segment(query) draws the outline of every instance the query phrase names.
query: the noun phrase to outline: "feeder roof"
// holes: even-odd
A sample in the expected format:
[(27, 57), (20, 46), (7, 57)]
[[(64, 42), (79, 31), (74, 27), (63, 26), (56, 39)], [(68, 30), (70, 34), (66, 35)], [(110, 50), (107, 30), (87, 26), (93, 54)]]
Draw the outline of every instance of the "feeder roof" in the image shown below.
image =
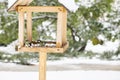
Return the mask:
[(17, 0), (12, 4), (13, 5), (9, 7), (8, 10), (9, 11), (14, 11), (16, 7), (16, 6), (21, 5), (28, 5), (34, 0)]

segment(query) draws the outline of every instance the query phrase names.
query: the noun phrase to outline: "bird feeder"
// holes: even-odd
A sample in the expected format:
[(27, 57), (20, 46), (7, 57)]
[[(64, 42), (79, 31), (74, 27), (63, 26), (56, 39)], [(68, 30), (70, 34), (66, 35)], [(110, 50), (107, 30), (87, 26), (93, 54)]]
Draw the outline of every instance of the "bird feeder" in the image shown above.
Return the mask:
[[(18, 18), (19, 24), (18, 28), (19, 26), (18, 34), (19, 40), (18, 51), (32, 52), (47, 51), (48, 53), (52, 52), (52, 53), (56, 52), (58, 53), (62, 53), (67, 49), (68, 45), (66, 34), (67, 26), (66, 27), (67, 19), (67, 12), (66, 8), (65, 8), (62, 6), (26, 6), (32, 2), (32, 0), (18, 0), (7, 10), (9, 11), (13, 11), (13, 10), (17, 11), (19, 15)], [(32, 38), (32, 12), (48, 12), (57, 13), (57, 21), (56, 40), (55, 42), (49, 41), (43, 41), (39, 40), (33, 41)], [(25, 34), (25, 19), (24, 13), (25, 14), (27, 15), (26, 22), (27, 25), (26, 26), (27, 29), (26, 30), (27, 34)], [(50, 44), (54, 44), (54, 46), (50, 46), (48, 45)], [(27, 36), (27, 39), (24, 38), (25, 35)], [(40, 45), (43, 43), (44, 45)], [(48, 44), (47, 47), (46, 44), (47, 44)]]
[[(33, 1), (31, 0), (18, 0), (7, 10), (10, 11), (14, 11), (18, 12), (18, 23), (19, 21), (18, 36), (19, 44), (17, 48), (17, 50), (21, 52), (21, 51), (24, 52), (39, 52), (40, 56), (40, 72), (39, 70), (40, 74), (40, 80), (45, 80), (46, 76), (46, 59), (47, 53), (62, 53), (67, 49), (68, 45), (66, 34), (67, 28), (67, 11), (65, 7), (61, 6), (27, 6)], [(39, 40), (33, 41), (32, 38), (32, 12), (48, 12), (57, 13), (57, 25), (56, 36), (56, 40), (55, 42), (49, 41), (43, 41)], [(25, 15), (24, 17), (25, 13), (27, 15), (26, 22), (26, 27), (25, 24)], [(54, 46), (49, 46), (50, 44), (54, 44)], [(24, 36), (27, 36), (27, 38), (26, 40)], [(25, 35), (25, 29), (27, 33)], [(42, 46), (41, 44), (42, 42)], [(46, 45), (47, 43), (47, 47)]]

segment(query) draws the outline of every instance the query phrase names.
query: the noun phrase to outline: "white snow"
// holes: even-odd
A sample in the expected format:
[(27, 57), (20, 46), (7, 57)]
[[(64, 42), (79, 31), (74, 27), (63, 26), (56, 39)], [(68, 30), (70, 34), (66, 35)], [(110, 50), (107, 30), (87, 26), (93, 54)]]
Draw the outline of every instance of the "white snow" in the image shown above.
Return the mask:
[(104, 35), (99, 35), (98, 38), (99, 39), (103, 40), (107, 40)]
[[(8, 66), (13, 67), (11, 66), (16, 66), (16, 64), (12, 63), (4, 63), (0, 62), (0, 65), (4, 66)], [(20, 66), (19, 64), (18, 68)]]
[(91, 7), (94, 3), (95, 0), (78, 0), (81, 1), (77, 4), (87, 7)]
[(58, 65), (71, 64), (83, 64), (81, 63), (90, 64), (101, 64), (114, 65), (120, 65), (120, 61), (109, 61), (105, 60), (93, 59), (89, 59), (82, 57), (78, 58), (63, 58), (62, 60), (48, 61), (47, 62), (48, 65)]
[(88, 41), (87, 45), (85, 50), (88, 51), (92, 51), (98, 53), (102, 53), (108, 51), (112, 51), (110, 52), (114, 51), (113, 52), (117, 51), (118, 48), (120, 44), (120, 40), (116, 40), (115, 42), (108, 41), (106, 42), (102, 45), (98, 44), (99, 45), (93, 45), (91, 41)]
[[(120, 76), (118, 75), (120, 75), (120, 71), (85, 71), (80, 70), (76, 71), (48, 71), (47, 73), (46, 80), (120, 80)], [(38, 77), (39, 73), (37, 72), (0, 72), (0, 80), (39, 80), (39, 75)]]
[[(85, 70), (87, 71), (83, 70), (71, 70), (67, 71), (68, 70), (64, 71), (47, 71), (46, 80), (120, 80), (120, 71), (114, 71), (98, 70)], [(10, 72), (6, 71), (1, 71), (0, 74), (0, 80), (39, 80), (39, 73), (37, 72), (18, 72), (16, 71), (17, 72), (8, 71)], [(66, 64), (74, 64), (81, 63), (100, 64), (119, 65), (120, 63), (119, 61), (107, 61), (93, 60), (73, 59), (63, 59), (65, 60), (57, 61), (49, 61), (48, 60), (47, 65), (62, 65), (64, 66)], [(5, 65), (10, 67), (12, 66), (14, 67), (16, 66), (15, 64), (7, 63), (8, 64), (4, 63), (0, 63), (0, 65), (3, 64), (5, 67)], [(16, 65), (18, 66), (16, 67), (22, 66), (20, 65)]]
[[(70, 65), (75, 64), (73, 65), (82, 64), (93, 64), (106, 65), (120, 65), (120, 61), (112, 61), (104, 60), (94, 59), (90, 59), (82, 57), (78, 58), (63, 58), (60, 60), (49, 60), (47, 61), (47, 65), (61, 65), (59, 66), (64, 65)], [(4, 63), (0, 62), (0, 65), (4, 66), (8, 66), (11, 67), (13, 66), (16, 67), (14, 66), (18, 67), (23, 65), (18, 65), (14, 63)], [(38, 62), (32, 62), (34, 61), (30, 62), (32, 64), (37, 65), (40, 63)]]
[[(98, 70), (85, 70), (87, 71), (83, 70), (71, 70), (67, 71), (47, 71), (46, 80), (120, 80), (120, 71), (114, 71)], [(62, 65), (64, 66), (66, 64), (79, 64), (77, 63), (81, 64), (79, 63), (94, 64), (103, 64), (116, 65), (120, 65), (120, 61), (103, 61), (95, 59), (91, 60), (90, 59), (76, 58), (69, 59), (67, 58), (62, 59), (64, 60), (52, 61), (47, 61), (47, 65)], [(6, 71), (1, 71), (0, 74), (0, 80), (39, 80), (39, 73), (37, 72), (17, 72), (17, 71), (15, 72), (9, 71), (10, 72)], [(14, 66), (13, 67), (17, 66), (18, 67), (22, 65), (18, 65), (9, 63), (0, 63), (0, 65), (12, 67), (10, 66)]]
[[(41, 25), (37, 27), (39, 28), (37, 29), (39, 32), (43, 30), (43, 28), (46, 32), (47, 36), (50, 36), (54, 39), (56, 39), (56, 33), (53, 31), (52, 27), (53, 28), (50, 21), (46, 21), (42, 22), (42, 27)], [(47, 32), (48, 28), (49, 28), (50, 32)], [(49, 39), (45, 40), (47, 41), (51, 40)], [(48, 27), (48, 26), (49, 26), (50, 27)]]
[(4, 32), (4, 30), (0, 30), (0, 34), (3, 34)]
[(8, 0), (8, 8), (12, 6), (17, 0)]
[(120, 12), (120, 7), (119, 3), (120, 5), (120, 0), (115, 0), (113, 4), (113, 8), (114, 10), (118, 9)]
[(4, 2), (4, 0), (0, 0), (0, 2)]
[(57, 0), (62, 4), (69, 10), (75, 12), (79, 7), (75, 2), (74, 0)]
[(0, 46), (0, 51), (9, 53), (14, 54), (15, 53), (19, 53), (15, 51), (15, 46), (18, 42), (18, 40), (17, 40), (15, 41), (14, 41), (10, 44), (5, 47), (4, 46)]

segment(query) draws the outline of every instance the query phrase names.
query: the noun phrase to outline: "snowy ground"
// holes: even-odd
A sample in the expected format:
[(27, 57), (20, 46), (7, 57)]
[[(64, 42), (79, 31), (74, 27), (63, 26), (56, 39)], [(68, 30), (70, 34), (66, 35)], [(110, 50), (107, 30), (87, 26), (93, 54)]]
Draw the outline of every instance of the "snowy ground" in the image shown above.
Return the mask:
[[(83, 59), (80, 58), (76, 59), (77, 58), (70, 59), (64, 58), (63, 60), (53, 61), (47, 61), (47, 80), (120, 80), (120, 61), (104, 61), (93, 59), (95, 60)], [(38, 69), (38, 64), (33, 65), (29, 66), (18, 65), (9, 63), (0, 63), (0, 80), (38, 80), (39, 76)]]
[[(91, 59), (76, 58), (78, 59), (74, 58), (71, 59), (65, 58), (61, 60), (51, 61), (47, 61), (47, 71), (63, 71), (78, 70), (99, 70), (114, 71), (120, 71), (120, 61), (103, 61), (96, 59), (89, 60)], [(11, 63), (4, 63), (0, 62), (0, 71), (16, 71), (14, 72), (18, 71), (22, 72), (20, 71), (28, 71), (26, 72), (30, 71), (28, 72), (34, 71), (38, 71), (38, 67), (39, 63), (33, 63), (33, 65), (29, 65), (29, 66), (17, 64)]]
[[(70, 59), (64, 58), (63, 60), (53, 61), (47, 61), (47, 80), (120, 80), (120, 61), (104, 61), (93, 59), (95, 60), (83, 59), (75, 59), (77, 58)], [(35, 64), (34, 66), (28, 66), (18, 65), (11, 63), (13, 64), (9, 63), (0, 63), (0, 80), (39, 80), (38, 65), (39, 64)], [(10, 70), (11, 68), (14, 70)], [(7, 68), (8, 70), (6, 70)]]
[[(76, 71), (48, 71), (47, 74), (47, 80), (120, 80), (120, 72), (116, 71), (83, 71), (80, 70)], [(39, 72), (0, 72), (0, 80), (39, 80), (38, 73)]]

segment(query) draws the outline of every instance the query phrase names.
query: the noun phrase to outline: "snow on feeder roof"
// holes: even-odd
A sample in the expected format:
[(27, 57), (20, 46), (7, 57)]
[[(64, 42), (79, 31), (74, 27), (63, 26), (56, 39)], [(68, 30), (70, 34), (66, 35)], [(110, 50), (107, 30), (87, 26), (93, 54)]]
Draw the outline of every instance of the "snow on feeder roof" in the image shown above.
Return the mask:
[(25, 6), (29, 5), (33, 0), (16, 0), (8, 9), (8, 11), (12, 11), (16, 10), (17, 5), (18, 6), (23, 6), (21, 5)]

